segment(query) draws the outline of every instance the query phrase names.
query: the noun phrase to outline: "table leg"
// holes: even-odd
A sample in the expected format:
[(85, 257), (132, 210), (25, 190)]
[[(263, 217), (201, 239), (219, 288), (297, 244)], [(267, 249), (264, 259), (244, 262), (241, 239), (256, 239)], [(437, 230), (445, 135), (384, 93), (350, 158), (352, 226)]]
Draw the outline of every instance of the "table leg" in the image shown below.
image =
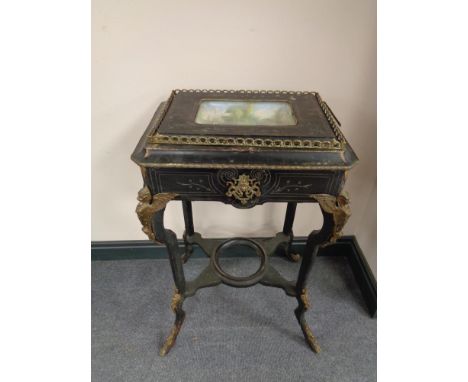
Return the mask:
[[(138, 196), (139, 203), (136, 211), (143, 226), (143, 230), (151, 240), (164, 243), (168, 250), (171, 267), (176, 288), (171, 304), (172, 309), (176, 317), (171, 332), (160, 351), (161, 356), (166, 355), (174, 344), (185, 317), (185, 313), (182, 308), (183, 302), (187, 296), (186, 283), (183, 268), (183, 254), (178, 245), (177, 238), (174, 232), (164, 228), (164, 215), (166, 203), (178, 196), (174, 193), (162, 193), (152, 196), (148, 187), (143, 187)], [(319, 248), (333, 242), (339, 237), (344, 226), (350, 215), (349, 202), (345, 196), (341, 195), (337, 196), (322, 194), (316, 194), (310, 196), (315, 202), (319, 203), (323, 217), (323, 225), (320, 231), (314, 231), (308, 236), (305, 250), (300, 267), (297, 281), (294, 288), (289, 292), (297, 298), (298, 306), (295, 310), (295, 314), (307, 342), (313, 351), (319, 352), (320, 348), (305, 318), (305, 312), (311, 307), (307, 294), (307, 280)], [(292, 233), (292, 224), (296, 206), (293, 202), (288, 207), (284, 230)], [(191, 207), (186, 203), (188, 228), (193, 230), (193, 224), (191, 224)]]
[(183, 270), (182, 259), (182, 254), (178, 246), (177, 238), (174, 232), (164, 228), (164, 215), (166, 204), (178, 195), (174, 193), (160, 193), (153, 196), (148, 187), (144, 186), (138, 193), (138, 198), (139, 202), (136, 211), (139, 218), (143, 226), (142, 230), (148, 235), (149, 239), (159, 243), (164, 243), (167, 248), (176, 289), (171, 303), (171, 307), (176, 316), (174, 324), (170, 334), (159, 352), (162, 357), (167, 354), (174, 344), (183, 323), (185, 316), (182, 306), (185, 297), (186, 289), (186, 283)]
[(307, 293), (307, 283), (309, 274), (316, 257), (319, 248), (335, 241), (340, 236), (343, 227), (350, 215), (349, 202), (347, 198), (341, 195), (336, 197), (331, 195), (312, 195), (315, 201), (319, 203), (323, 217), (323, 224), (321, 230), (312, 232), (308, 237), (300, 268), (296, 285), (296, 297), (298, 302), (298, 306), (295, 310), (295, 314), (307, 342), (311, 349), (316, 353), (320, 352), (320, 347), (305, 318), (305, 313), (311, 306)]
[(291, 261), (298, 262), (300, 259), (300, 254), (291, 252), (291, 244), (293, 240), (294, 236), (292, 230), (293, 225), (296, 211), (297, 203), (293, 202), (288, 202), (286, 212), (284, 224), (283, 228), (283, 232), (285, 235), (289, 235), (289, 240), (285, 247), (285, 251), (286, 255)]
[(192, 206), (191, 201), (183, 200), (182, 203), (183, 211), (185, 226), (185, 231), (183, 235), (183, 239), (185, 244), (185, 254), (183, 258), (183, 263), (187, 262), (190, 257), (193, 253), (193, 245), (187, 241), (187, 236), (191, 236), (194, 234), (194, 230), (192, 210)]
[(185, 313), (182, 306), (185, 297), (186, 287), (186, 283), (183, 268), (182, 253), (178, 245), (177, 238), (174, 232), (164, 228), (164, 216), (165, 208), (157, 211), (153, 218), (153, 225), (155, 233), (155, 237), (165, 243), (168, 251), (171, 268), (176, 289), (171, 303), (171, 308), (176, 316), (174, 324), (172, 329), (164, 344), (160, 350), (160, 355), (163, 356), (167, 354), (173, 346), (182, 326), (185, 317)]

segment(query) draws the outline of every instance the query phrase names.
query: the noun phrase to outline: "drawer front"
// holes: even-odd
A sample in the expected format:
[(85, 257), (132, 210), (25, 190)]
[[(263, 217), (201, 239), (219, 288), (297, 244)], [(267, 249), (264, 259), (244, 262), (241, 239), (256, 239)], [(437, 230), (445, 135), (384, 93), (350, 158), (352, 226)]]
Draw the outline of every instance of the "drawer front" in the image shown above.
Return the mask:
[(300, 173), (294, 173), (288, 172), (286, 173), (277, 173), (275, 177), (276, 181), (275, 185), (270, 192), (270, 196), (307, 195), (311, 194), (332, 193), (335, 179), (332, 173), (318, 173), (314, 174)]
[(194, 200), (207, 200), (220, 201), (242, 207), (248, 207), (270, 201), (310, 201), (309, 194), (331, 194), (336, 195), (340, 192), (344, 182), (344, 172), (332, 171), (284, 171), (240, 169), (224, 169), (220, 170), (212, 169), (177, 169), (173, 170), (165, 169), (149, 169), (151, 188), (155, 193), (165, 193), (170, 192), (178, 194), (183, 198)]
[(152, 177), (153, 183), (158, 192), (171, 192), (179, 194), (185, 194), (189, 195), (193, 194), (198, 195), (216, 195), (218, 193), (213, 186), (212, 176), (212, 172), (187, 172), (179, 171), (177, 172), (158, 172)]

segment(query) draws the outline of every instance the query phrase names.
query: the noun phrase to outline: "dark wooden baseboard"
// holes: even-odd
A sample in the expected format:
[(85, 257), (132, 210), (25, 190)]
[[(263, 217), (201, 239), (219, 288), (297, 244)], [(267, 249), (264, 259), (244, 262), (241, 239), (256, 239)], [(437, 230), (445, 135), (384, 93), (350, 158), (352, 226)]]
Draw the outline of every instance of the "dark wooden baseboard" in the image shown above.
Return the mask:
[(334, 244), (324, 248), (320, 251), (318, 255), (327, 255), (344, 256), (348, 258), (349, 264), (366, 303), (370, 316), (375, 318), (377, 311), (377, 282), (364, 256), (355, 236), (344, 236)]
[[(377, 306), (377, 286), (375, 278), (360, 248), (355, 236), (344, 236), (335, 243), (319, 250), (318, 256), (344, 256), (348, 258), (348, 261), (366, 303), (371, 318), (376, 316)], [(114, 260), (164, 259), (168, 258), (165, 245), (157, 245), (148, 240), (137, 240), (133, 241), (99, 241), (91, 243), (91, 261)], [(293, 249), (299, 253), (302, 253), (305, 247), (306, 237), (299, 237), (294, 239), (293, 244)], [(203, 257), (205, 256), (199, 247), (194, 246), (194, 252), (191, 258)], [(231, 256), (241, 257), (248, 256), (253, 256), (240, 252), (232, 252)], [(182, 240), (179, 244), (183, 245)]]

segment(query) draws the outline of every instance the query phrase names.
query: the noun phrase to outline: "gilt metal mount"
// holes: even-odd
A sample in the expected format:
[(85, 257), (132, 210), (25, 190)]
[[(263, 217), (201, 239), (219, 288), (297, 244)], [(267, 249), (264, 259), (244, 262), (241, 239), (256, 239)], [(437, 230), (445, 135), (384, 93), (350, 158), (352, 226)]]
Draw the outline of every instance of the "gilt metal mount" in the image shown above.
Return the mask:
[(226, 191), (226, 196), (233, 197), (239, 201), (244, 205), (248, 203), (252, 199), (260, 197), (261, 195), (260, 185), (257, 179), (252, 179), (249, 175), (245, 174), (241, 174), (238, 178), (231, 180), (226, 183), (229, 187), (227, 193)]
[(342, 235), (342, 231), (344, 226), (351, 215), (351, 211), (348, 196), (341, 194), (336, 196), (325, 194), (315, 194), (310, 196), (316, 200), (319, 204), (323, 212), (327, 213), (332, 215), (334, 224), (329, 242), (329, 244), (335, 242)]
[(157, 243), (161, 243), (156, 238), (152, 228), (152, 219), (155, 213), (160, 210), (164, 208), (169, 201), (175, 198), (178, 195), (174, 193), (160, 193), (153, 196), (147, 186), (145, 186), (138, 192), (138, 196), (137, 198), (139, 202), (136, 208), (136, 212), (140, 221), (142, 225), (142, 231), (147, 235), (149, 239), (154, 241)]

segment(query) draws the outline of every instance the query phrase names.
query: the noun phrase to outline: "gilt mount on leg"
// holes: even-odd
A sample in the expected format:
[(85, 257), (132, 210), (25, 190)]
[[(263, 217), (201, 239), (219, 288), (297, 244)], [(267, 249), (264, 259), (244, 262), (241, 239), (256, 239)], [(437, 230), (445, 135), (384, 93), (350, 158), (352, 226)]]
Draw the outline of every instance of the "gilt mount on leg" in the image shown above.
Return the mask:
[(170, 333), (160, 350), (160, 356), (165, 356), (170, 350), (174, 345), (183, 323), (185, 317), (185, 313), (182, 309), (182, 305), (184, 300), (184, 297), (176, 287), (173, 297), (171, 301), (171, 309), (176, 316), (175, 322), (172, 328)]
[(159, 193), (153, 196), (147, 186), (145, 186), (138, 192), (138, 196), (137, 198), (139, 202), (136, 209), (136, 212), (140, 221), (142, 225), (142, 231), (147, 235), (150, 240), (154, 241), (159, 244), (162, 242), (156, 238), (154, 232), (152, 228), (152, 219), (155, 213), (161, 209), (165, 208), (166, 204), (178, 195), (175, 193)]
[(317, 341), (315, 336), (306, 321), (304, 315), (307, 310), (311, 308), (311, 304), (308, 296), (308, 292), (306, 288), (303, 288), (299, 296), (300, 306), (296, 309), (295, 313), (302, 330), (305, 338), (308, 344), (312, 351), (316, 353), (320, 353), (321, 349)]
[(342, 235), (342, 231), (344, 226), (351, 215), (351, 211), (348, 197), (342, 194), (336, 196), (325, 194), (315, 194), (310, 196), (319, 203), (321, 209), (324, 214), (331, 214), (334, 222), (333, 228), (330, 237), (328, 241), (325, 245), (333, 243)]

